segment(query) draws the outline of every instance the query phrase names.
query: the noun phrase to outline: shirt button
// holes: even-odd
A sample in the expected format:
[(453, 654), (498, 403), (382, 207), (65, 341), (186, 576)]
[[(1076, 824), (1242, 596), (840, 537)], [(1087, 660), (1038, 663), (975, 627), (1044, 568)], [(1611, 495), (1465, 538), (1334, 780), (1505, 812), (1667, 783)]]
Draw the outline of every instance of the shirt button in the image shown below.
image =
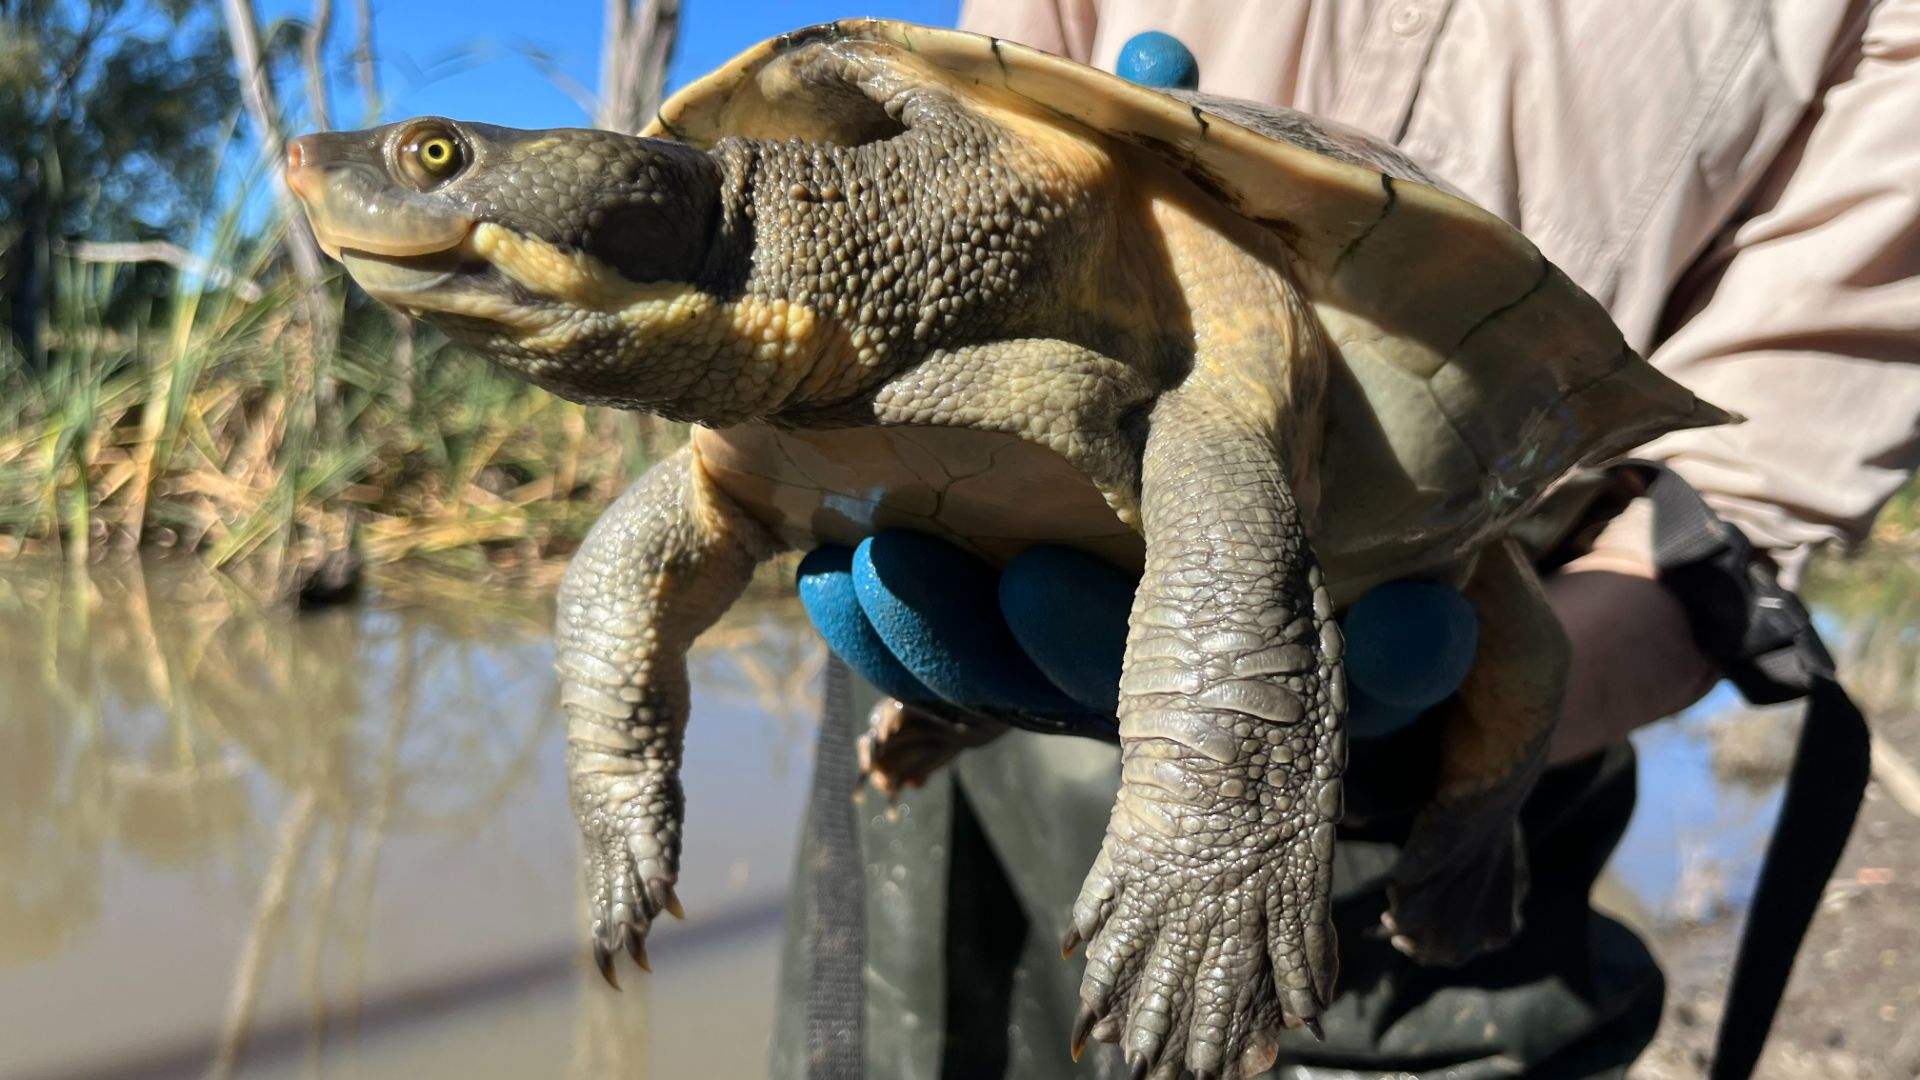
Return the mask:
[(1407, 4), (1398, 8), (1391, 17), (1389, 26), (1394, 33), (1404, 36), (1410, 36), (1421, 30), (1426, 23), (1426, 13), (1416, 4)]

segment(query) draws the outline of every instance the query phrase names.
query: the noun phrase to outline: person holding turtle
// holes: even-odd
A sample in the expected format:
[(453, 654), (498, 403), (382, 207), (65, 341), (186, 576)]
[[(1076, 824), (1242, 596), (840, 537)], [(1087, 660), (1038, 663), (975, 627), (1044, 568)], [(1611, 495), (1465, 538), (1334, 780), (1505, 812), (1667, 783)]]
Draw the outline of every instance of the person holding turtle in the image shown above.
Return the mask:
[[(1166, 4), (1137, 0), (968, 0), (959, 28), (1039, 47), (1145, 84), (1292, 107), (1386, 140), (1519, 228), (1610, 312), (1636, 351), (1745, 423), (1672, 432), (1635, 453), (1681, 476), (1752, 545), (1761, 574), (1791, 588), (1815, 545), (1864, 542), (1874, 516), (1920, 460), (1920, 227), (1920, 2), (1824, 3), (1790, 13), (1766, 8), (1635, 0), (1600, 7), (1487, 0)], [(1635, 775), (1627, 733), (1698, 701), (1739, 657), (1702, 648), (1697, 611), (1659, 573), (1645, 471), (1620, 471), (1577, 485), (1538, 514), (1528, 537), (1571, 651), (1562, 716), (1521, 824), (1530, 879), (1517, 937), (1504, 947), (1444, 964), (1416, 964), (1376, 924), (1406, 819), (1432, 791), (1439, 711), (1471, 667), (1479, 638), (1474, 606), (1449, 584), (1412, 579), (1376, 586), (1343, 612), (1352, 763), (1333, 887), (1340, 949), (1338, 996), (1317, 1027), (1283, 1040), (1280, 1076), (1618, 1077), (1654, 1037), (1664, 982), (1644, 944), (1588, 905), (1588, 892), (1632, 815)], [(821, 1048), (820, 989), (801, 934), (791, 935), (775, 1076), (1052, 1078), (1126, 1076), (1119, 1054), (1062, 1061), (1056, 1041), (1078, 999), (1081, 975), (1033, 932), (1073, 902), (1086, 854), (1098, 848), (1119, 772), (1111, 746), (986, 726), (928, 735), (939, 719), (894, 702), (860, 738), (862, 766), (901, 806), (860, 824), (868, 864), (865, 1028), (857, 1067)], [(801, 595), (832, 648), (892, 695), (969, 706), (1004, 700), (990, 627), (1009, 632), (1032, 664), (1087, 712), (1078, 734), (1109, 738), (1134, 581), (1073, 548), (1032, 547), (996, 573), (948, 545), (893, 531), (851, 550), (821, 548), (801, 566)], [(876, 637), (873, 612), (911, 611)], [(803, 863), (802, 897), (817, 884)]]
[[(970, 18), (1131, 73), (1150, 88), (1003, 38), (861, 19), (805, 28), (758, 45), (665, 101), (644, 137), (579, 129), (524, 132), (437, 117), (291, 140), (286, 178), (321, 243), (373, 297), (422, 317), (511, 371), (577, 400), (650, 411), (701, 425), (607, 510), (572, 561), (558, 597), (557, 655), (594, 958), (608, 980), (678, 902), (687, 647), (782, 547), (811, 547), (800, 590), (832, 646), (892, 697), (858, 738), (860, 767), (901, 805), (856, 821), (854, 730), (843, 707), (823, 727), (776, 1071), (813, 1077), (1064, 1075), (1062, 1034), (1085, 1075), (1239, 1078), (1270, 1067), (1597, 1076), (1621, 1070), (1658, 1021), (1658, 972), (1632, 935), (1589, 911), (1585, 895), (1631, 810), (1631, 770), (1619, 733), (1693, 699), (1720, 669), (1755, 701), (1804, 696), (1831, 715), (1800, 747), (1748, 937), (1732, 992), (1726, 1031), (1759, 1033), (1863, 783), (1865, 735), (1805, 614), (1756, 543), (1793, 574), (1799, 545), (1860, 529), (1912, 464), (1913, 147), (1894, 133), (1912, 110), (1913, 2), (1813, 11), (1653, 8), (1637, 20), (1530, 4), (1403, 2), (1403, 7), (1181, 7), (1156, 29), (1121, 5), (971, 9)], [(1733, 419), (1638, 353), (1752, 417), (1748, 426), (1688, 433)], [(1331, 115), (1180, 89), (1206, 83)], [(1717, 517), (1675, 471), (1684, 471), (1747, 531)], [(1717, 1075), (1743, 1076), (1750, 1036)], [(1645, 461), (1588, 475), (1638, 445)]]

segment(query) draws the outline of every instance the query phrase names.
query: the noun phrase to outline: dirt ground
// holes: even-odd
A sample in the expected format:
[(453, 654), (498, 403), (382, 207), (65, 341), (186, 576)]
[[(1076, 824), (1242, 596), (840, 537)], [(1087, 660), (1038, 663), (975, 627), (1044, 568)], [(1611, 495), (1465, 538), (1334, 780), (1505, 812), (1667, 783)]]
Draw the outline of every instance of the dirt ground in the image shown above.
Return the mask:
[[(1878, 778), (1869, 786), (1852, 839), (1827, 889), (1821, 909), (1804, 944), (1756, 1076), (1769, 1080), (1913, 1080), (1920, 1077), (1920, 817), (1903, 805), (1898, 792)], [(1630, 1074), (1633, 1080), (1688, 1080), (1705, 1075), (1740, 925), (1740, 911), (1721, 911), (1701, 922), (1660, 928), (1653, 943), (1670, 980), (1665, 1016), (1659, 1038)], [(1790, 745), (1778, 717), (1731, 724), (1716, 735), (1715, 766), (1722, 779), (1762, 780)], [(1877, 737), (1908, 762), (1920, 762), (1920, 711), (1869, 715)]]

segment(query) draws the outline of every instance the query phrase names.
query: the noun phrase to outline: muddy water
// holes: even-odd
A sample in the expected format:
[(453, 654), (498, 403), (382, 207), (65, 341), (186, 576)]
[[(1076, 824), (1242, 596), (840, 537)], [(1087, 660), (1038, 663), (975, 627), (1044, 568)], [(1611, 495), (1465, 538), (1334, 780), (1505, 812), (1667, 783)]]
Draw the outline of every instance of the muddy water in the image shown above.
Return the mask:
[(79, 584), (43, 564), (0, 566), (0, 1077), (318, 1076), (750, 1076), (763, 1070), (783, 901), (810, 759), (812, 640), (762, 612), (730, 620), (695, 661), (696, 713), (686, 764), (689, 857), (681, 890), (690, 919), (659, 931), (651, 980), (628, 966), (626, 994), (609, 991), (584, 960), (576, 833), (568, 812), (545, 606), (500, 601), (470, 589), (297, 617), (261, 609), (213, 574), (161, 564), (104, 571)]
[[(393, 587), (355, 608), (296, 617), (255, 606), (240, 591), (191, 566), (131, 565), (75, 581), (45, 563), (0, 566), (0, 1077), (623, 1076), (745, 1078), (763, 1074), (784, 897), (805, 790), (819, 649), (785, 604), (739, 612), (699, 652), (686, 778), (690, 816), (682, 890), (690, 919), (658, 930), (650, 979), (624, 966), (627, 992), (609, 992), (584, 960), (576, 837), (567, 807), (546, 606), (503, 600), (475, 587)], [(1717, 782), (1708, 734), (1724, 698), (1642, 735), (1642, 806), (1606, 887), (1608, 905), (1644, 927), (1694, 915), (1692, 905), (1741, 899), (1778, 800), (1772, 790)]]

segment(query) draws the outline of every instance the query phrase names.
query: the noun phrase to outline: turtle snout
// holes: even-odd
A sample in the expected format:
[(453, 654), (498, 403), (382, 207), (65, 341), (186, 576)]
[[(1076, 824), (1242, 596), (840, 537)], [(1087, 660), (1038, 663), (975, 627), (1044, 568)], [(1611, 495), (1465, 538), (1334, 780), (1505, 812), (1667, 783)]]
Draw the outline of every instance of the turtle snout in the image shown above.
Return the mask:
[(314, 171), (308, 165), (316, 158), (313, 135), (302, 135), (289, 140), (287, 147), (286, 171), (287, 183), (294, 194), (304, 200), (309, 199), (313, 192), (315, 181)]

